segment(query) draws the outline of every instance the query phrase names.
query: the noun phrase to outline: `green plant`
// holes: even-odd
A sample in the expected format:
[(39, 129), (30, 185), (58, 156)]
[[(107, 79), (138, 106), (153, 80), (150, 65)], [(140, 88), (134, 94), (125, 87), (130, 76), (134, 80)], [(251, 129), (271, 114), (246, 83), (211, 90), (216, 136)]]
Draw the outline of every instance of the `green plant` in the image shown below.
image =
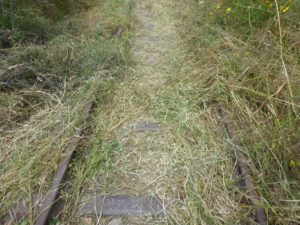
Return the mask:
[(41, 1), (33, 0), (24, 2), (20, 0), (10, 0), (8, 1), (4, 1), (1, 3), (0, 12), (1, 15), (0, 20), (0, 29), (5, 30), (11, 31), (8, 38), (12, 45), (22, 42), (44, 43), (48, 40), (52, 38), (54, 33), (59, 33), (59, 30), (54, 27), (57, 21), (77, 10), (77, 11), (85, 9), (90, 5), (91, 1), (75, 1), (69, 0), (59, 1), (55, 0), (45, 1)]
[[(244, 0), (240, 1), (234, 0), (228, 0), (226, 1), (219, 1), (215, 3), (210, 4), (210, 8), (209, 15), (214, 17), (217, 23), (225, 27), (229, 26), (237, 30), (241, 33), (248, 36), (260, 29), (265, 27), (277, 14), (276, 1), (271, 0), (269, 1), (262, 1), (258, 0), (250, 1)], [(293, 11), (294, 7), (296, 8), (295, 4), (290, 0), (279, 0), (278, 5), (280, 14), (284, 15)]]

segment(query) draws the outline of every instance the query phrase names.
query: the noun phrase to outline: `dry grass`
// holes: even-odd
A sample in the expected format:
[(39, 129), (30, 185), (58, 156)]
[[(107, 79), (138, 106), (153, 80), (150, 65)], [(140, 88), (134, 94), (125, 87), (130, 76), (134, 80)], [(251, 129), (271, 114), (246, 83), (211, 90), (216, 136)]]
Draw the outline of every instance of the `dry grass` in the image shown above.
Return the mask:
[[(230, 224), (237, 220), (237, 204), (234, 200), (234, 167), (231, 160), (230, 153), (225, 144), (223, 128), (217, 121), (217, 115), (214, 110), (204, 106), (214, 87), (205, 87), (206, 71), (203, 67), (203, 77), (199, 78), (199, 74), (190, 70), (190, 65), (194, 64), (185, 55), (181, 39), (176, 28), (176, 20), (172, 15), (173, 5), (172, 1), (159, 2), (155, 1), (138, 1), (135, 11), (138, 22), (135, 39), (132, 46), (134, 63), (129, 73), (120, 84), (114, 99), (115, 104), (112, 110), (102, 114), (97, 114), (96, 123), (95, 139), (104, 135), (105, 139), (93, 142), (92, 154), (98, 156), (98, 160), (95, 165), (103, 163), (103, 167), (94, 174), (103, 176), (105, 180), (100, 189), (103, 194), (110, 194), (157, 195), (172, 202), (172, 209), (165, 218), (144, 218), (124, 219), (125, 223), (135, 224)], [(133, 124), (141, 121), (161, 122), (162, 126), (162, 131), (141, 133), (126, 129), (126, 124)], [(96, 219), (105, 225), (107, 220)]]

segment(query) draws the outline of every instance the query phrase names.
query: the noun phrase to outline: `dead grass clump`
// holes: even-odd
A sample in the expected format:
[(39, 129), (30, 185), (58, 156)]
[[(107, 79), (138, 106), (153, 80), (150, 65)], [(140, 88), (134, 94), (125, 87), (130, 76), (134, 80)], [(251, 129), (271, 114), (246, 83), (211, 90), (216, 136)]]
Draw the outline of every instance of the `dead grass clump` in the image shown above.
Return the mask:
[(18, 90), (31, 88), (34, 86), (38, 89), (43, 90), (47, 90), (51, 91), (60, 90), (62, 81), (56, 76), (52, 75), (47, 75), (39, 74), (31, 68), (24, 64), (16, 64), (18, 65), (11, 66), (1, 73), (0, 74), (0, 91), (3, 92), (15, 91)]

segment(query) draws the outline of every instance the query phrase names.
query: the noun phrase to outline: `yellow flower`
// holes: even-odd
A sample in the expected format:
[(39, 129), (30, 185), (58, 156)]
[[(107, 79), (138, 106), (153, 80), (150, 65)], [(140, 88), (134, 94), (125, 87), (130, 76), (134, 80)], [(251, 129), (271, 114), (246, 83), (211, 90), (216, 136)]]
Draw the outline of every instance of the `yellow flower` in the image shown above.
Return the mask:
[(289, 6), (288, 6), (283, 9), (282, 10), (283, 13), (285, 13), (289, 10)]
[(272, 8), (273, 7), (273, 3), (270, 3), (269, 6), (269, 8)]
[(222, 4), (220, 3), (219, 2), (216, 6), (216, 9), (220, 10), (219, 9), (221, 8)]
[(290, 160), (289, 164), (290, 168), (291, 166), (292, 168), (297, 166), (297, 162), (294, 160)]
[(230, 8), (229, 6), (226, 10), (226, 13), (229, 14), (232, 10), (231, 6)]

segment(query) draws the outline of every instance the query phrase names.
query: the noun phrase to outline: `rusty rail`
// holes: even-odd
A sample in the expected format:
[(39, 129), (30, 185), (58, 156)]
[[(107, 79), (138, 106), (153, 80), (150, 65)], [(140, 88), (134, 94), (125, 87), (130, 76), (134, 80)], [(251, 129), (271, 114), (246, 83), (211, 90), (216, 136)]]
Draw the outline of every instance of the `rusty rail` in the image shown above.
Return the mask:
[[(254, 207), (255, 209), (255, 218), (258, 224), (261, 225), (267, 225), (268, 223), (267, 215), (263, 206), (264, 205), (259, 193), (256, 189), (254, 184), (254, 180), (251, 174), (251, 171), (248, 165), (247, 160), (243, 152), (237, 146), (233, 144), (232, 147), (232, 151), (234, 152), (237, 164), (238, 173), (241, 178), (240, 179), (242, 185), (246, 190), (246, 195), (249, 200)], [(223, 107), (220, 107), (220, 108), (219, 112), (224, 123), (225, 128), (228, 135), (229, 139), (233, 142), (235, 138), (234, 131), (234, 126), (228, 114)]]
[[(35, 225), (45, 225), (49, 224), (55, 204), (57, 201), (59, 197), (61, 188), (68, 169), (69, 165), (75, 154), (77, 145), (81, 139), (81, 137), (75, 135), (72, 140), (70, 147), (70, 152), (71, 152), (63, 161), (60, 165), (53, 182), (51, 188), (47, 194), (45, 198), (42, 203), (41, 212), (38, 217), (35, 223)], [(88, 116), (92, 111), (94, 103), (91, 100), (85, 107), (83, 113), (83, 120), (85, 121), (88, 117)], [(82, 131), (81, 129), (80, 134)]]

